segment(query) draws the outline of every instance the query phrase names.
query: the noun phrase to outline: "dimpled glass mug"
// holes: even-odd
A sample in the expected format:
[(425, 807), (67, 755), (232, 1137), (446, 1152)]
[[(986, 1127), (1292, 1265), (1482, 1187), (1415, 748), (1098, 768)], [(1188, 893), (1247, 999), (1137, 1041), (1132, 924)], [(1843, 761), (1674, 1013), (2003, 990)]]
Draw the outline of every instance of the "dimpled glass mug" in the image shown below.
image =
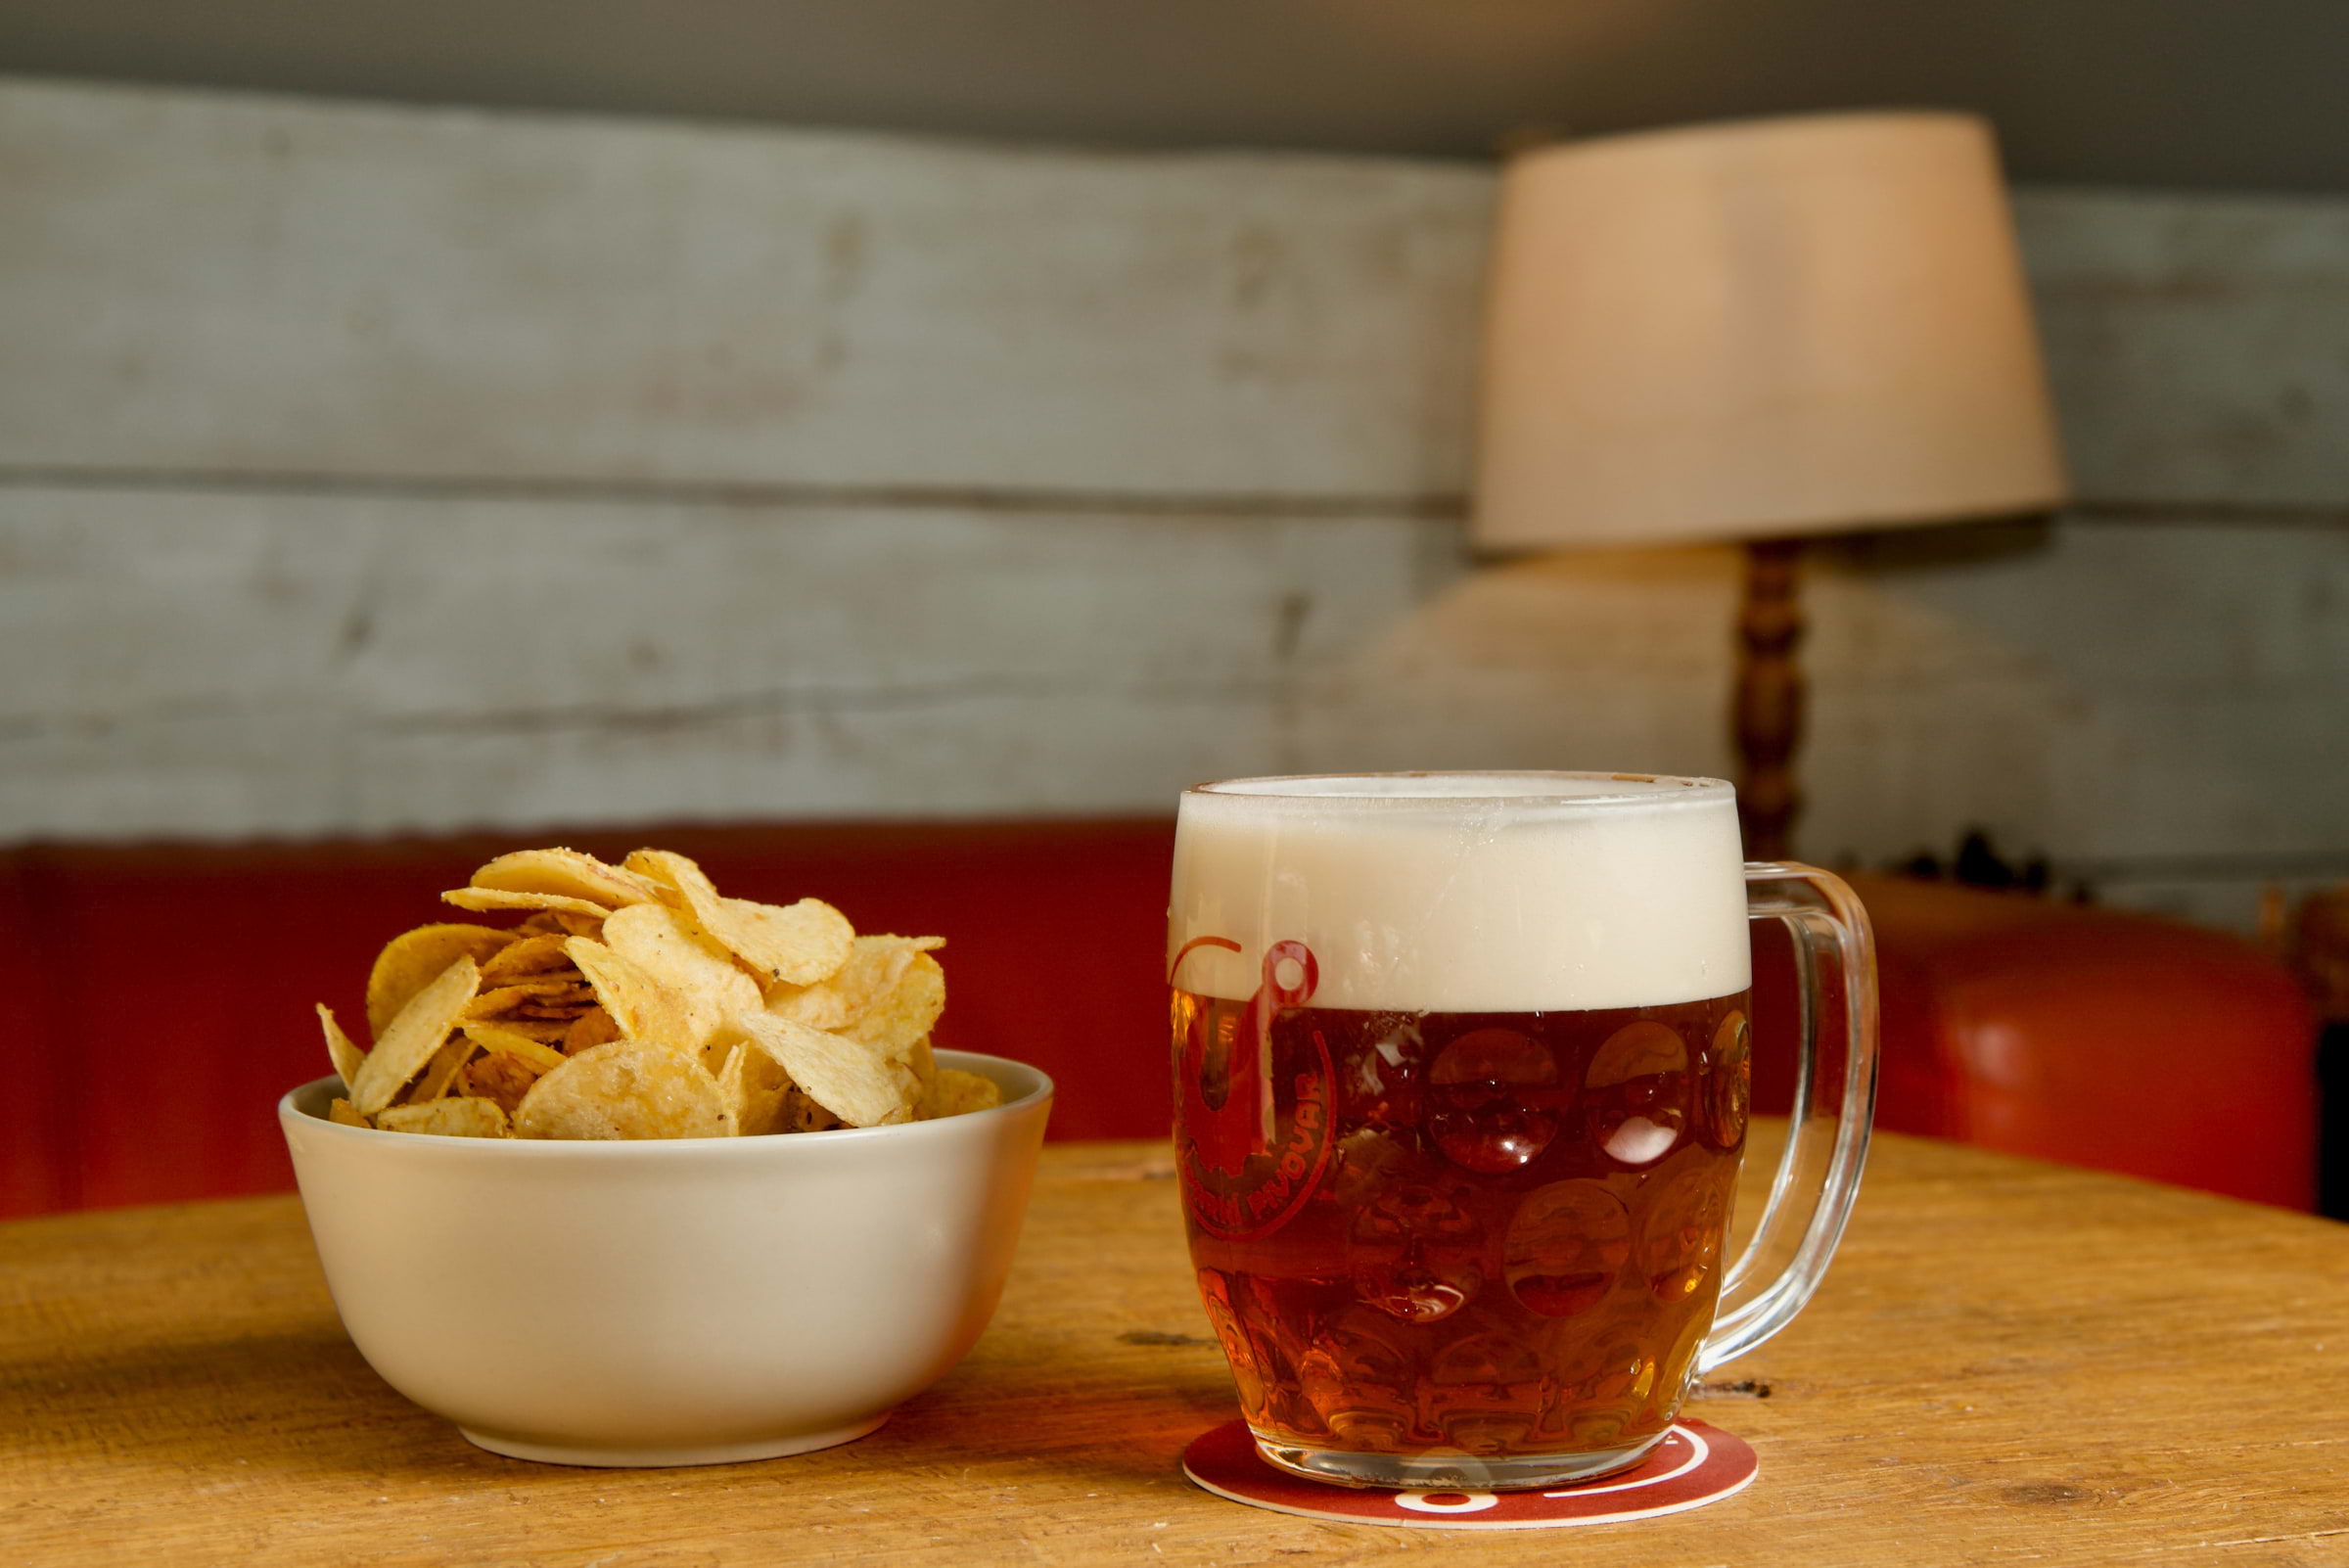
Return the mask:
[[(1866, 915), (1843, 882), (1805, 865), (1742, 863), (1733, 790), (1718, 780), (1587, 773), (1481, 773), (1256, 779), (1199, 786), (1181, 798), (1174, 866), (1169, 947), (1179, 1181), (1197, 1278), (1261, 1453), (1278, 1467), (1342, 1485), (1509, 1490), (1572, 1483), (1631, 1466), (1666, 1436), (1694, 1379), (1784, 1327), (1817, 1288), (1857, 1194), (1873, 1099), (1876, 1016), (1872, 945)], [(1748, 918), (1788, 923), (1802, 982), (1801, 1055), (1789, 1140), (1754, 1237), (1734, 1264), (1724, 1258), (1750, 1097)], [(1839, 1000), (1847, 1027), (1820, 1039), (1819, 1010)]]

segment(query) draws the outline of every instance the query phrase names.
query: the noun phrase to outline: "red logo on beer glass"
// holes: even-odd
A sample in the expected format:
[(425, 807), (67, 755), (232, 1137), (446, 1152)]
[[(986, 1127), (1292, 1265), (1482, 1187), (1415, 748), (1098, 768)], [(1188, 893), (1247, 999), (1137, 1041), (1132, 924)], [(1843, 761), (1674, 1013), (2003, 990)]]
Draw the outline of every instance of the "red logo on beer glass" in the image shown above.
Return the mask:
[[(1318, 962), (1302, 941), (1273, 943), (1264, 955), (1258, 991), (1243, 1002), (1179, 992), (1177, 1002), (1181, 1043), (1175, 1059), (1178, 1134), (1186, 1204), (1195, 1222), (1214, 1235), (1235, 1239), (1268, 1234), (1290, 1220), (1318, 1182), (1329, 1157), (1333, 1077), (1328, 1046), (1318, 1028), (1281, 1026), (1283, 1011), (1304, 1006), (1318, 983)], [(1205, 936), (1184, 945), (1174, 961), (1177, 976), (1182, 958), (1201, 945), (1241, 951), (1237, 942)]]

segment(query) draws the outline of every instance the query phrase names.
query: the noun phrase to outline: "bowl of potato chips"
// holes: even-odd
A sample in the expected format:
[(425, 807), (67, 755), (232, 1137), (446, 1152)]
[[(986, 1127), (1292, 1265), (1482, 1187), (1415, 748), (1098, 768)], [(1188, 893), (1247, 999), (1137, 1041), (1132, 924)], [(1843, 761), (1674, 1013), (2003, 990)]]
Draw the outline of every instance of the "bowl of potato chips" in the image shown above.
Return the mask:
[(498, 856), (445, 899), (511, 923), (439, 922), (401, 933), (382, 950), (367, 980), (365, 1050), (328, 1008), (318, 1010), (334, 1074), (290, 1092), (278, 1107), (313, 1235), (338, 1310), (360, 1352), (393, 1387), (493, 1452), (551, 1462), (615, 1466), (726, 1462), (804, 1452), (859, 1438), (955, 1364), (985, 1329), (1008, 1272), (1051, 1099), (1050, 1080), (1023, 1063), (931, 1047), (946, 993), (938, 939), (860, 934), (820, 900), (776, 905), (724, 897), (690, 859), (644, 850), (614, 865), (560, 848)]

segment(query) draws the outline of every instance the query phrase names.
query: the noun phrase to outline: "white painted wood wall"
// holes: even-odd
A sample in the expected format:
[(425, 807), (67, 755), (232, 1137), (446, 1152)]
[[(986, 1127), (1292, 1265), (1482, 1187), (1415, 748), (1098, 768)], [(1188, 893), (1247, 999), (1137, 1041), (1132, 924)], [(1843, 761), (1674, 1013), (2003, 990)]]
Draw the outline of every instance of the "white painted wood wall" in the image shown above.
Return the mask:
[[(1147, 158), (0, 81), (0, 838), (324, 834), (677, 819), (1162, 811), (1184, 781), (1233, 772), (1413, 765), (1568, 765), (1722, 772), (1735, 559), (1721, 550), (1472, 564), (1459, 537), (1488, 175), (1458, 166), (1280, 157)], [(2049, 530), (1920, 534), (1820, 555), (1814, 569), (1808, 853), (1879, 862), (1984, 826), (2009, 853), (2045, 853), (2112, 899), (2245, 924), (2257, 887), (2349, 875), (2349, 204), (2032, 191), (2018, 208), (2083, 504)]]

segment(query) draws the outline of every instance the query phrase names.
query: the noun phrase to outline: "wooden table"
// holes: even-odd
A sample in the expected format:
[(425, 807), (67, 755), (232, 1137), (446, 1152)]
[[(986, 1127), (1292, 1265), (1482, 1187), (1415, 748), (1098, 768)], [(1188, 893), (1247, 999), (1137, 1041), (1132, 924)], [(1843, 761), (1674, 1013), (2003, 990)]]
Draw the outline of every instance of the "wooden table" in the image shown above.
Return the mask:
[(1067, 1145), (1048, 1150), (1019, 1266), (992, 1329), (964, 1366), (865, 1442), (819, 1454), (715, 1469), (617, 1472), (543, 1467), (483, 1453), (380, 1383), (342, 1335), (293, 1197), (60, 1218), (0, 1226), (0, 1564), (566, 1564), (659, 1568), (743, 1563), (1261, 1563), (1387, 1559), (1499, 1563), (1885, 1565), (2003, 1562), (2315, 1565), (2349, 1563), (2349, 1226), (2148, 1185), (1890, 1135), (1881, 1139), (1844, 1250), (1813, 1309), (1780, 1338), (1722, 1374), (1692, 1411), (1750, 1440), (1764, 1466), (1751, 1490), (1706, 1509), (1639, 1524), (1472, 1536), (1322, 1524), (1238, 1506), (1192, 1489), (1175, 1468), (1186, 1440), (1233, 1413), (1228, 1384), (1189, 1281), (1165, 1154), (1150, 1145)]

